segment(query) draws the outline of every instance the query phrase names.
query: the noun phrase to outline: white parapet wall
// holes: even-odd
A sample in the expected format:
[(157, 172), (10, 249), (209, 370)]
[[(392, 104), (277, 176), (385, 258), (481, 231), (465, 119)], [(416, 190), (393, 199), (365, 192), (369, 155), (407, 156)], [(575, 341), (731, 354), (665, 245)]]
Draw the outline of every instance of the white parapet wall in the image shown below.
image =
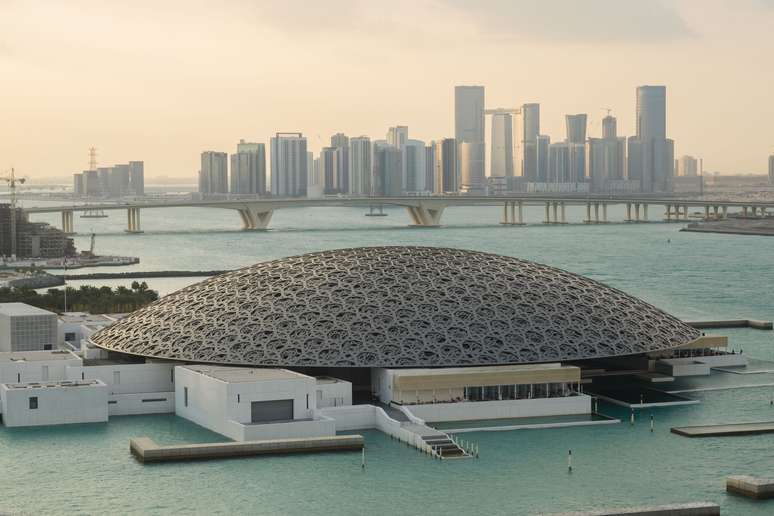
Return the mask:
[(281, 423), (246, 424), (233, 421), (227, 421), (230, 427), (227, 435), (236, 441), (247, 441), (302, 438), (336, 436), (336, 422), (332, 419), (323, 416), (309, 420), (292, 421)]
[(29, 384), (0, 384), (0, 401), (3, 407), (3, 423), (10, 427), (51, 425), (80, 423), (107, 422), (108, 416), (107, 385), (97, 380), (92, 381), (35, 383)]
[(351, 406), (322, 408), (315, 411), (317, 416), (329, 418), (335, 421), (335, 428), (336, 432), (370, 429), (378, 430), (424, 451), (429, 447), (423, 442), (420, 435), (403, 427), (400, 422), (392, 418), (380, 407), (372, 405), (353, 405)]
[(746, 366), (748, 363), (748, 358), (742, 354), (729, 354), (731, 353), (708, 356), (684, 357), (678, 358), (660, 359), (656, 361), (655, 366), (656, 371), (676, 377), (687, 376), (705, 376), (710, 374), (710, 369), (716, 367), (735, 367)]
[(575, 396), (513, 400), (442, 403), (414, 405), (403, 405), (415, 416), (427, 422), (435, 422), (496, 419), (587, 414), (591, 413), (591, 397), (586, 395), (575, 395)]

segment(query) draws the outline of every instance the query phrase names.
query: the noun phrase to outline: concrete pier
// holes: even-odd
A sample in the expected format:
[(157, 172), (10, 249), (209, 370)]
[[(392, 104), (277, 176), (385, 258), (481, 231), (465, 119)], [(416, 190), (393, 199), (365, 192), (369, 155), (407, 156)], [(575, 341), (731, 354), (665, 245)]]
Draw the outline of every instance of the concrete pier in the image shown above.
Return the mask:
[(726, 488), (727, 492), (737, 494), (755, 499), (765, 499), (774, 498), (774, 479), (757, 478), (745, 475), (735, 475), (726, 477)]
[(718, 504), (706, 502), (695, 502), (652, 506), (644, 506), (614, 509), (602, 509), (598, 510), (556, 513), (542, 513), (538, 516), (647, 516), (720, 516), (720, 508)]
[(360, 451), (364, 446), (364, 438), (360, 435), (345, 435), (341, 436), (255, 441), (211, 443), (170, 446), (160, 446), (148, 437), (130, 438), (130, 451), (135, 458), (141, 462), (156, 462), (215, 459), (251, 456), (256, 455), (345, 451)]
[(774, 324), (772, 321), (768, 321), (741, 319), (735, 320), (718, 320), (698, 321), (686, 322), (686, 324), (698, 329), (710, 329), (733, 328), (742, 328), (747, 327), (762, 330), (770, 330), (774, 329)]
[(670, 429), (671, 432), (685, 437), (712, 437), (733, 436), (752, 435), (770, 433), (774, 433), (774, 422), (754, 422), (750, 423), (743, 423), (676, 427)]

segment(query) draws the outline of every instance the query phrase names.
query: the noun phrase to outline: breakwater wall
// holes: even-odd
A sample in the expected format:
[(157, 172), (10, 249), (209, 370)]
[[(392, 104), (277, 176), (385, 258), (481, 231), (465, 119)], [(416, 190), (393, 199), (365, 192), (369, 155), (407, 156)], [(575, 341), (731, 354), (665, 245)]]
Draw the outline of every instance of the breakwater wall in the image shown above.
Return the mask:
[(156, 462), (215, 459), (274, 454), (311, 453), (342, 451), (360, 451), (364, 446), (364, 438), (360, 435), (345, 435), (339, 436), (253, 441), (212, 443), (184, 445), (162, 446), (157, 444), (149, 437), (130, 438), (130, 451), (135, 458), (143, 463)]
[(158, 278), (187, 277), (208, 277), (230, 272), (229, 270), (213, 270), (209, 271), (157, 271), (135, 272), (100, 273), (72, 274), (65, 275), (61, 277), (67, 280), (91, 280), (114, 279), (135, 279)]

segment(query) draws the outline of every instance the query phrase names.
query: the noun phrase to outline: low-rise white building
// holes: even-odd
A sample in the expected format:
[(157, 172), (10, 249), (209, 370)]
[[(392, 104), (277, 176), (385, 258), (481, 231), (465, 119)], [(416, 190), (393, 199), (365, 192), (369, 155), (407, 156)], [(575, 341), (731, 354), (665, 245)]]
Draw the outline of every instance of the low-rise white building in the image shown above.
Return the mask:
[(12, 303), (0, 303), (0, 352), (50, 350), (56, 348), (57, 338), (57, 317), (55, 313), (22, 303), (14, 302)]
[(83, 364), (67, 367), (66, 378), (73, 381), (82, 380), (99, 380), (107, 386), (109, 415), (130, 415), (174, 412), (175, 408), (174, 367), (180, 363), (172, 362), (151, 362), (129, 363), (106, 360), (87, 360)]
[(59, 350), (53, 351), (0, 352), (0, 383), (20, 383), (58, 381), (69, 379), (66, 372), (67, 368), (71, 366), (79, 366), (83, 363), (82, 359), (70, 351)]
[(580, 368), (557, 363), (549, 364), (491, 366), (475, 367), (427, 369), (375, 369), (373, 377), (373, 393), (382, 403), (403, 406), (416, 416), (428, 422), (584, 414), (591, 413), (591, 398), (580, 393)]
[(78, 350), (82, 348), (84, 342), (92, 333), (121, 319), (127, 314), (93, 314), (86, 312), (66, 312), (58, 316), (58, 341), (67, 345), (72, 349)]
[(9, 427), (51, 425), (81, 423), (106, 422), (108, 418), (107, 386), (98, 380), (83, 381), (38, 382), (26, 383), (8, 383), (0, 384), (0, 403), (2, 407), (3, 423)]
[(350, 382), (336, 378), (324, 376), (316, 378), (316, 394), (315, 405), (318, 409), (330, 407), (348, 406), (352, 404), (352, 384)]
[[(318, 383), (315, 378), (299, 373), (283, 369), (244, 368), (212, 365), (188, 365), (175, 367), (175, 410), (176, 414), (237, 441), (272, 439), (333, 436), (336, 431), (335, 421), (324, 416), (315, 416)], [(337, 396), (324, 396), (327, 389), (321, 389), (323, 399), (331, 399)], [(323, 385), (332, 386), (337, 384), (329, 382)]]

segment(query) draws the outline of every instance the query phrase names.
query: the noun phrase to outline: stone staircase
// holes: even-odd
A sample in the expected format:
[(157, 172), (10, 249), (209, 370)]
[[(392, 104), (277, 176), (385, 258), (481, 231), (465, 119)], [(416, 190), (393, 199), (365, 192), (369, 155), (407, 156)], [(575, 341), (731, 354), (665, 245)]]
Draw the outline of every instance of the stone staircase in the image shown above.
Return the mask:
[(472, 448), (468, 449), (463, 448), (457, 440), (445, 433), (439, 430), (431, 428), (425, 425), (410, 423), (402, 423), (403, 428), (419, 435), (421, 439), (437, 453), (440, 459), (475, 458)]
[(459, 445), (449, 436), (446, 434), (443, 435), (423, 437), (423, 440), (430, 446), (438, 452), (441, 459), (452, 459), (473, 458), (474, 456)]

